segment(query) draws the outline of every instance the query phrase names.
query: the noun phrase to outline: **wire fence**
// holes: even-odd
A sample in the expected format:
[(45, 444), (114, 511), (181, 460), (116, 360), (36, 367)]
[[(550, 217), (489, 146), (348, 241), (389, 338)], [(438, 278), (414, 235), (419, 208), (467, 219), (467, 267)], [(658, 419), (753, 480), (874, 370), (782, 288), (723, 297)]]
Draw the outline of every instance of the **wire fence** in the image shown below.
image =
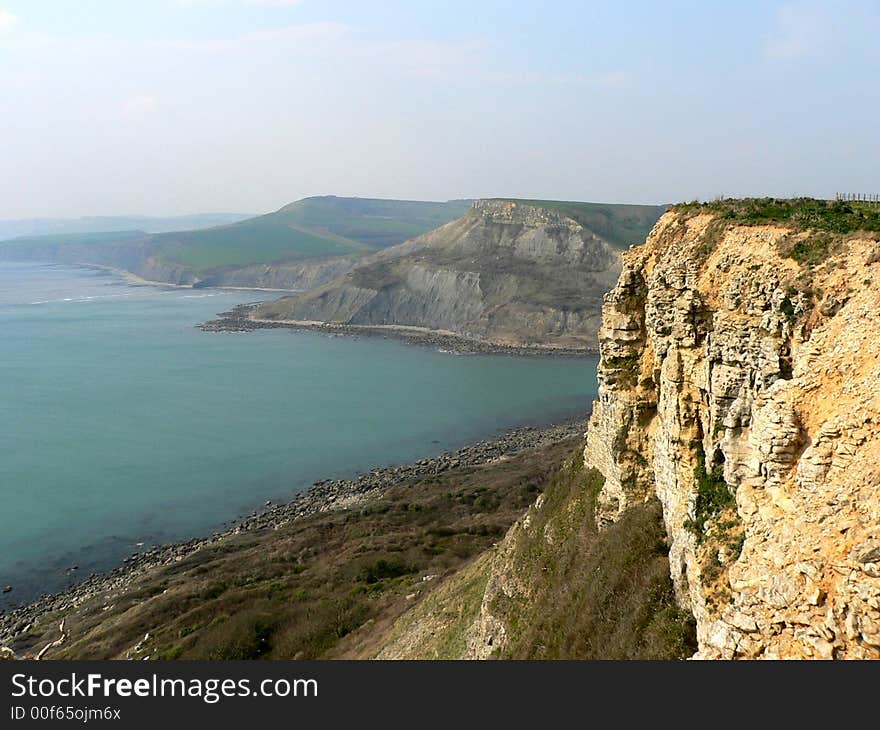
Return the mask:
[(839, 202), (864, 202), (880, 204), (880, 194), (850, 193), (835, 193), (835, 200)]

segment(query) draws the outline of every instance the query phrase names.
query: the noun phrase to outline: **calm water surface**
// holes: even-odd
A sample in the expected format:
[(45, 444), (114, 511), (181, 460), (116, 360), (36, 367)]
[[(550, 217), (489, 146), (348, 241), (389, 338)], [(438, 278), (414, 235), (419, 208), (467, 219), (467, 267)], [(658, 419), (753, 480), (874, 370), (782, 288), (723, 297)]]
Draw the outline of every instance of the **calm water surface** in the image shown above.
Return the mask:
[(58, 589), (93, 571), (107, 569), (141, 547), (203, 534), (269, 500), (286, 500), (318, 479), (350, 475), (377, 465), (411, 462), (517, 426), (542, 423), (586, 412), (596, 392), (595, 360), (538, 359), (488, 355), (454, 356), (378, 338), (357, 339), (285, 330), (266, 330), (244, 334), (203, 333), (193, 326), (236, 304), (268, 296), (250, 292), (225, 292), (134, 286), (109, 273), (58, 266), (0, 263), (0, 585), (13, 584), (13, 592), (2, 596), (0, 607)]

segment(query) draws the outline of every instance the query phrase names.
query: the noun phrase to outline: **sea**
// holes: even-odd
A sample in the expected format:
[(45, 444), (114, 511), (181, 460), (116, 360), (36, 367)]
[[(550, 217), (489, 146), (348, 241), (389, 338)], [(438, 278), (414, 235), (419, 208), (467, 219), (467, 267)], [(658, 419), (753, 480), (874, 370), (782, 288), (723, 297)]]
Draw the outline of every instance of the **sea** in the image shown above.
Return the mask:
[(12, 591), (0, 594), (0, 611), (59, 590), (93, 573), (111, 569), (126, 557), (151, 546), (208, 534), (266, 503), (288, 500), (318, 479), (350, 477), (376, 466), (409, 463), (526, 425), (541, 425), (586, 414), (596, 393), (596, 358), (579, 359), (450, 354), (379, 337), (349, 337), (282, 329), (240, 333), (202, 332), (196, 325), (237, 304), (273, 297), (272, 293), (137, 285), (109, 271), (47, 264), (0, 262), (0, 589), (12, 585)]

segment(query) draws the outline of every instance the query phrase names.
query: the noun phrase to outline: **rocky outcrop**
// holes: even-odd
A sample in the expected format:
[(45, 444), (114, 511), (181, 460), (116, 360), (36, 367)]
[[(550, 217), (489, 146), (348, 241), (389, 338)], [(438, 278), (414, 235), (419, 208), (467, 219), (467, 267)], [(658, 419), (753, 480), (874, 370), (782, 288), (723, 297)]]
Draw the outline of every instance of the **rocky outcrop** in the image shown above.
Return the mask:
[(464, 217), (404, 244), (369, 257), (349, 273), (311, 292), (266, 304), (254, 313), (255, 318), (278, 321), (317, 321), (364, 325), (404, 325), (448, 331), (475, 339), (508, 344), (595, 348), (603, 292), (612, 285), (619, 271), (619, 254), (607, 242), (570, 216), (555, 209), (515, 201), (481, 200)]
[[(452, 331), (462, 331), (469, 323), (482, 314), (483, 305), (479, 287), (479, 275), (475, 273), (436, 269), (419, 264), (406, 264), (394, 270), (399, 273), (401, 286), (393, 289), (386, 287), (375, 289), (355, 284), (338, 287), (332, 285), (316, 296), (304, 295), (296, 307), (294, 318), (303, 320), (324, 321), (363, 325), (408, 324)], [(256, 315), (261, 316), (268, 310), (275, 311), (275, 305), (268, 305)]]
[(670, 566), (678, 600), (696, 618), (700, 658), (880, 658), (880, 339), (880, 266), (875, 233), (821, 238), (823, 257), (806, 265), (785, 252), (810, 250), (812, 233), (784, 225), (736, 225), (716, 216), (679, 210), (665, 214), (643, 246), (626, 252), (619, 282), (605, 298), (600, 338), (599, 392), (588, 430), (584, 461), (605, 476), (596, 511), (600, 526), (614, 523), (630, 506), (659, 497), (670, 544)]

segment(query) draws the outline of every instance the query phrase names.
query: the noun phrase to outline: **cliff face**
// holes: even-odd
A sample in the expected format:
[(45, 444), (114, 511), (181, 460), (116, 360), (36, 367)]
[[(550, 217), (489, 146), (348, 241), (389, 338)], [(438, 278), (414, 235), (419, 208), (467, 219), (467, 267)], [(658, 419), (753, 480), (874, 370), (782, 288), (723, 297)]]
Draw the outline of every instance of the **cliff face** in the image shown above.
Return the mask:
[(352, 271), (315, 290), (265, 305), (254, 314), (258, 319), (324, 321), (363, 325), (409, 325), (454, 332), (469, 337), (503, 343), (595, 347), (603, 292), (613, 283), (619, 271), (619, 254), (600, 237), (561, 211), (512, 201), (478, 200), (466, 216), (406, 243), (370, 257)]
[(679, 603), (694, 613), (700, 658), (880, 658), (880, 246), (875, 233), (820, 236), (785, 225), (735, 225), (715, 215), (681, 210), (665, 214), (643, 246), (626, 252), (619, 282), (605, 298), (600, 338), (599, 392), (588, 431), (584, 462), (605, 476), (596, 509), (599, 526), (611, 525), (632, 506), (659, 497), (669, 540), (671, 573)]
[(178, 263), (157, 253), (151, 239), (144, 237), (124, 237), (117, 243), (104, 244), (72, 243), (68, 242), (38, 246), (27, 244), (17, 245), (14, 241), (6, 242), (0, 249), (0, 260), (40, 261), (76, 265), (94, 265), (110, 267), (129, 272), (148, 281), (199, 287), (234, 287), (288, 290), (307, 290), (320, 286), (352, 269), (359, 260), (355, 257), (341, 257), (310, 260), (299, 262), (264, 264), (222, 268), (206, 273), (197, 273), (191, 267)]
[(220, 270), (203, 276), (194, 284), (198, 287), (227, 287), (260, 288), (286, 290), (307, 290), (320, 286), (352, 269), (358, 261), (352, 256), (299, 262), (271, 264), (255, 264), (248, 266)]
[(92, 265), (109, 267), (126, 271), (147, 280), (178, 285), (191, 285), (198, 279), (189, 268), (163, 259), (155, 255), (150, 246), (150, 238), (146, 235), (129, 235), (122, 235), (118, 241), (97, 244), (91, 243), (54, 242), (35, 246), (29, 243), (19, 244), (14, 241), (6, 241), (0, 249), (0, 260), (23, 261), (37, 261), (75, 265)]

